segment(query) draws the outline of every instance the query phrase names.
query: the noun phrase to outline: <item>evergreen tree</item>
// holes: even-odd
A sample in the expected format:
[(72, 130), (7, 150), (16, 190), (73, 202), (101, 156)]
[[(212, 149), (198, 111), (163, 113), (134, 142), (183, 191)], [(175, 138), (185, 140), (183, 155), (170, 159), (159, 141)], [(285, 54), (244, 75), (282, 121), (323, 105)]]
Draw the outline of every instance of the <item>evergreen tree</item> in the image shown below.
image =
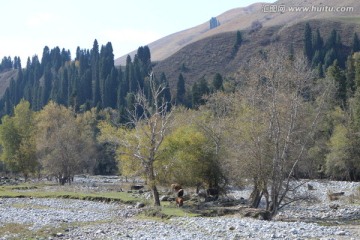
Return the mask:
[(295, 59), (295, 52), (294, 48), (293, 43), (291, 43), (289, 49), (289, 60), (292, 61)]
[(312, 30), (309, 24), (310, 23), (306, 23), (305, 27), (304, 38), (304, 53), (308, 60), (311, 61), (312, 59), (313, 54), (312, 43)]
[(347, 90), (349, 97), (353, 96), (353, 95), (355, 92), (355, 68), (353, 59), (351, 55), (349, 55), (346, 64), (346, 73), (345, 71), (346, 80)]
[(44, 82), (41, 94), (41, 102), (39, 107), (41, 108), (46, 105), (49, 99), (51, 91), (52, 85), (52, 75), (50, 67), (50, 65), (46, 65), (46, 67), (44, 70)]
[(320, 62), (317, 66), (317, 71), (319, 79), (320, 78), (324, 78), (324, 74), (325, 76), (323, 66)]
[(360, 51), (360, 41), (358, 37), (357, 33), (354, 33), (354, 35), (352, 45), (352, 52), (356, 52)]
[(93, 47), (91, 51), (91, 60), (92, 80), (92, 99), (93, 107), (94, 107), (99, 105), (101, 100), (100, 97), (100, 92), (99, 73), (99, 57), (100, 59), (99, 50), (99, 46), (97, 41), (95, 38), (93, 45)]
[(335, 49), (337, 46), (337, 41), (339, 40), (337, 35), (338, 35), (336, 30), (334, 29), (333, 29), (330, 35), (325, 44), (326, 51), (327, 50), (331, 49)]
[(337, 57), (334, 48), (332, 48), (326, 52), (324, 60), (324, 68), (326, 69), (331, 65), (333, 64), (334, 60), (336, 60)]
[(51, 63), (50, 50), (48, 46), (45, 46), (43, 50), (43, 52), (41, 62), (41, 71), (43, 72), (48, 65), (50, 66)]
[(112, 45), (109, 41), (106, 45), (101, 47), (100, 58), (99, 67), (100, 73), (99, 77), (100, 81), (99, 80), (100, 90), (100, 94), (101, 102), (103, 107), (107, 107), (110, 106), (110, 102), (109, 98), (111, 98), (112, 97), (106, 94), (106, 90), (107, 86), (106, 87), (107, 81), (110, 85), (111, 80), (109, 76), (111, 73), (111, 71), (114, 67), (114, 57)]
[(355, 76), (355, 84), (356, 90), (358, 90), (360, 94), (360, 54), (356, 53), (358, 54), (354, 54), (354, 60)]
[(196, 82), (194, 82), (191, 89), (192, 94), (192, 98), (191, 107), (193, 108), (197, 108), (200, 104), (202, 96), (201, 91), (199, 87), (199, 84)]
[(317, 29), (315, 34), (313, 38), (312, 47), (313, 51), (318, 51), (316, 50), (321, 51), (323, 48), (323, 43), (324, 45), (323, 38), (321, 36), (319, 29)]
[(336, 98), (338, 101), (340, 106), (344, 108), (348, 107), (347, 106), (347, 88), (346, 79), (344, 73), (339, 66), (338, 62), (339, 61), (335, 60), (332, 66), (330, 66), (328, 70), (328, 74), (333, 78), (336, 84), (337, 88)]
[(236, 35), (236, 39), (235, 43), (233, 47), (233, 51), (232, 54), (233, 56), (236, 55), (237, 51), (238, 53), (239, 48), (241, 45), (243, 41), (242, 35), (240, 31), (237, 31)]
[(355, 54), (354, 59), (354, 73), (355, 89), (353, 107), (354, 115), (353, 119), (356, 130), (355, 132), (358, 133), (360, 130), (360, 56), (359, 54)]
[(223, 90), (223, 79), (221, 75), (222, 74), (216, 73), (213, 79), (212, 86), (214, 90), (214, 91)]
[(180, 73), (178, 78), (177, 85), (176, 97), (175, 100), (176, 104), (181, 105), (185, 105), (185, 96), (186, 92), (185, 85), (185, 80), (182, 74)]
[(197, 108), (199, 105), (203, 105), (205, 102), (206, 101), (202, 98), (210, 92), (207, 81), (206, 80), (203, 76), (199, 81), (198, 83), (196, 82), (193, 84), (192, 89), (192, 106), (193, 108)]
[(138, 89), (137, 86), (138, 85), (135, 79), (134, 72), (134, 67), (130, 56), (128, 55), (126, 60), (126, 64), (125, 68), (124, 77), (126, 79), (124, 79), (127, 83), (128, 88), (126, 92), (131, 92), (135, 93), (137, 90)]
[(313, 68), (317, 66), (322, 63), (322, 58), (320, 50), (316, 50), (312, 60), (312, 64), (311, 64)]
[(167, 111), (170, 111), (171, 109), (171, 94), (169, 84), (166, 77), (165, 73), (161, 73), (160, 78), (160, 84), (164, 86), (165, 87), (163, 91), (160, 96), (161, 101), (162, 101), (166, 104), (167, 108)]

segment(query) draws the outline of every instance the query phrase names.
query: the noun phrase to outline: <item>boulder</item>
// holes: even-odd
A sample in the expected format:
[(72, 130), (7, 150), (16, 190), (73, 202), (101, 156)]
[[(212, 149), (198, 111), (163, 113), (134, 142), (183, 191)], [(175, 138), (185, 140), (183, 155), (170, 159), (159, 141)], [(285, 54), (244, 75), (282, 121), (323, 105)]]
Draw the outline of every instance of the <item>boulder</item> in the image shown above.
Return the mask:
[(145, 204), (141, 202), (137, 202), (139, 203), (136, 203), (135, 208), (137, 208), (137, 209), (145, 207)]
[(249, 208), (245, 208), (243, 211), (243, 216), (245, 217), (249, 217), (261, 220), (271, 220), (271, 213), (268, 211), (263, 209)]
[(340, 200), (338, 199), (346, 193), (344, 192), (336, 192), (334, 193), (328, 193), (329, 200), (333, 201), (336, 200)]
[(139, 190), (145, 187), (142, 185), (133, 185), (129, 188), (132, 190)]
[(165, 195), (164, 195), (160, 197), (160, 201), (168, 201), (169, 200), (169, 196)]
[(336, 210), (340, 207), (339, 204), (333, 204), (329, 205), (330, 208)]

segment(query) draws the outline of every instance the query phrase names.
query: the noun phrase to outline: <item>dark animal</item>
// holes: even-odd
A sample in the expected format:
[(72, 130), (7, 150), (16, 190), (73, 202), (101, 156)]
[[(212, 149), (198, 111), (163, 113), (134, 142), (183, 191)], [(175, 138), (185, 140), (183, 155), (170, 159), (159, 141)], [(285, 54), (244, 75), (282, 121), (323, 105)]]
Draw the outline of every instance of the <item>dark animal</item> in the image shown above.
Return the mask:
[(177, 191), (177, 197), (183, 197), (184, 193), (184, 190), (183, 189), (179, 189), (181, 190)]
[(179, 207), (183, 206), (183, 202), (184, 202), (182, 197), (178, 197), (175, 199), (177, 207)]
[(218, 196), (219, 194), (219, 190), (217, 189), (216, 189), (211, 188), (207, 189), (207, 195), (210, 196)]

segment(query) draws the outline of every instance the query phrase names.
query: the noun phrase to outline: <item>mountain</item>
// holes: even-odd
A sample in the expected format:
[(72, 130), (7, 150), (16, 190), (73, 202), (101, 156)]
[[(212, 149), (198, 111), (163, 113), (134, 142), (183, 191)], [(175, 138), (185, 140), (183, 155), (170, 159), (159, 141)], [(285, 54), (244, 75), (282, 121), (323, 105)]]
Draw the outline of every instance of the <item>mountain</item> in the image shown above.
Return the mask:
[(319, 29), (324, 40), (328, 38), (334, 29), (338, 33), (344, 46), (347, 47), (343, 50), (348, 52), (355, 32), (360, 36), (360, 17), (357, 18), (338, 18), (316, 19), (300, 21), (291, 25), (277, 25), (269, 27), (264, 27), (257, 31), (242, 31), (243, 41), (235, 56), (233, 53), (233, 49), (236, 39), (236, 32), (229, 32), (221, 33), (203, 39), (187, 45), (174, 54), (164, 60), (158, 62), (154, 68), (154, 72), (158, 75), (163, 72), (167, 77), (171, 88), (174, 90), (180, 72), (185, 78), (188, 86), (203, 77), (211, 81), (214, 74), (219, 73), (227, 78), (232, 78), (236, 73), (243, 62), (251, 58), (252, 55), (267, 48), (272, 44), (277, 44), (290, 50), (291, 44), (296, 52), (303, 52), (304, 29), (307, 22), (313, 30)]
[[(238, 73), (243, 62), (248, 60), (255, 54), (263, 51), (272, 46), (277, 46), (288, 49), (293, 48), (295, 53), (302, 53), (304, 48), (305, 30), (311, 28), (313, 34), (308, 34), (311, 51), (308, 57), (313, 66), (321, 73), (325, 71), (337, 59), (340, 67), (344, 69), (346, 59), (351, 52), (354, 33), (360, 33), (360, 16), (353, 12), (347, 15), (325, 11), (324, 14), (309, 12), (290, 12), (290, 4), (301, 4), (305, 6), (306, 0), (302, 1), (278, 1), (274, 6), (285, 6), (289, 11), (270, 13), (261, 11), (262, 7), (270, 7), (270, 5), (255, 4), (245, 8), (231, 10), (219, 16), (215, 22), (220, 21), (221, 25), (210, 30), (204, 24), (202, 32), (200, 26), (174, 34), (158, 41), (160, 47), (151, 49), (147, 46), (141, 47), (137, 50), (137, 57), (121, 68), (115, 68), (114, 63), (114, 58), (111, 41), (101, 47), (95, 39), (92, 50), (80, 49), (76, 52), (76, 58), (72, 61), (70, 52), (58, 47), (51, 49), (45, 46), (41, 60), (36, 55), (21, 71), (13, 69), (19, 68), (15, 63), (11, 63), (9, 68), (5, 57), (0, 67), (0, 116), (11, 113), (15, 105), (23, 98), (30, 102), (33, 110), (40, 110), (50, 99), (78, 111), (84, 111), (92, 107), (118, 109), (124, 114), (128, 108), (133, 106), (134, 94), (141, 89), (150, 96), (149, 91), (150, 87), (147, 76), (151, 67), (154, 71), (158, 81), (171, 86), (163, 96), (169, 101), (174, 99), (180, 72), (183, 76), (186, 89), (186, 99), (183, 103), (190, 107), (200, 104), (202, 94), (208, 93), (210, 89), (207, 85), (214, 79), (214, 75), (218, 73), (227, 80), (238, 79)], [(325, 44), (318, 44), (312, 49), (314, 33), (319, 30)], [(348, 0), (343, 3), (360, 10), (358, 2)], [(155, 61), (157, 52), (164, 54), (162, 61)], [(357, 40), (355, 51), (360, 51), (360, 40)], [(318, 0), (313, 3), (323, 6)], [(227, 86), (234, 83), (226, 80)], [(176, 50), (172, 46), (176, 46), (180, 49)], [(329, 5), (335, 1), (328, 1)], [(192, 84), (199, 80), (199, 84)]]
[[(220, 21), (220, 26), (210, 29), (210, 23), (206, 22), (197, 26), (170, 35), (148, 44), (152, 55), (152, 60), (154, 62), (163, 60), (175, 53), (187, 45), (208, 37), (227, 32), (249, 29), (255, 21), (259, 21), (264, 27), (281, 26), (290, 26), (297, 23), (314, 19), (345, 18), (357, 17), (360, 13), (360, 2), (356, 0), (345, 0), (340, 2), (336, 0), (284, 0), (279, 0), (272, 4), (274, 6), (285, 6), (285, 12), (269, 12), (270, 3), (256, 3), (244, 8), (238, 8), (230, 10), (216, 17)], [(348, 7), (352, 7), (354, 11), (340, 12), (330, 11), (330, 7)], [(115, 60), (115, 64), (124, 66), (127, 54)], [(295, 9), (294, 7), (308, 7), (308, 12), (300, 8)], [(133, 56), (137, 51), (132, 51), (129, 56)]]

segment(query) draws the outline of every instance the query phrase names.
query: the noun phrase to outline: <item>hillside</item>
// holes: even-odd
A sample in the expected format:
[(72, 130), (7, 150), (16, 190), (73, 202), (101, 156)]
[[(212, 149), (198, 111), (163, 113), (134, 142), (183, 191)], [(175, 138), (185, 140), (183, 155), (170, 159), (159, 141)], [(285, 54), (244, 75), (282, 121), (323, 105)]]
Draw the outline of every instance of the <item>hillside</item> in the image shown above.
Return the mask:
[[(192, 28), (175, 33), (148, 44), (152, 55), (152, 61), (160, 61), (170, 56), (185, 46), (189, 44), (211, 36), (226, 32), (249, 29), (254, 21), (260, 21), (264, 27), (268, 27), (281, 25), (281, 26), (285, 25), (289, 26), (306, 20), (327, 18), (354, 17), (359, 16), (360, 12), (360, 2), (356, 0), (346, 0), (341, 2), (334, 0), (327, 0), (326, 3), (322, 0), (279, 0), (274, 3), (274, 5), (285, 5), (286, 11), (282, 13), (278, 12), (272, 13), (263, 11), (264, 3), (256, 3), (244, 8), (239, 8), (233, 9), (221, 14), (217, 18), (221, 24), (219, 27), (209, 30), (209, 22), (206, 22)], [(289, 8), (298, 6), (312, 6), (316, 7), (337, 6), (349, 6), (353, 7), (353, 12), (338, 12), (324, 11), (320, 12), (314, 11), (305, 11), (291, 12)], [(124, 65), (127, 54), (115, 60), (115, 65)], [(128, 54), (132, 56), (137, 52), (134, 51)], [(209, 16), (209, 21), (212, 16)]]
[(15, 70), (6, 70), (8, 71), (0, 72), (0, 98), (2, 98), (7, 88), (10, 84), (11, 79), (16, 79), (17, 73), (19, 71)]
[(323, 38), (327, 39), (331, 31), (334, 29), (340, 34), (343, 44), (347, 46), (351, 45), (354, 32), (360, 33), (360, 18), (341, 18), (317, 19), (306, 21), (296, 23), (292, 25), (265, 27), (256, 32), (244, 31), (243, 35), (244, 41), (236, 55), (232, 57), (232, 51), (236, 38), (236, 32), (229, 32), (217, 34), (190, 44), (180, 50), (176, 53), (164, 60), (159, 62), (153, 69), (158, 74), (164, 71), (171, 86), (174, 88), (180, 72), (184, 76), (188, 85), (190, 85), (195, 81), (202, 77), (211, 80), (213, 75), (217, 73), (230, 78), (237, 72), (242, 62), (247, 60), (255, 53), (273, 43), (279, 44), (286, 48), (290, 48), (291, 43), (294, 47), (295, 51), (302, 52), (303, 48), (304, 28), (306, 23), (309, 23), (313, 30), (319, 29)]

